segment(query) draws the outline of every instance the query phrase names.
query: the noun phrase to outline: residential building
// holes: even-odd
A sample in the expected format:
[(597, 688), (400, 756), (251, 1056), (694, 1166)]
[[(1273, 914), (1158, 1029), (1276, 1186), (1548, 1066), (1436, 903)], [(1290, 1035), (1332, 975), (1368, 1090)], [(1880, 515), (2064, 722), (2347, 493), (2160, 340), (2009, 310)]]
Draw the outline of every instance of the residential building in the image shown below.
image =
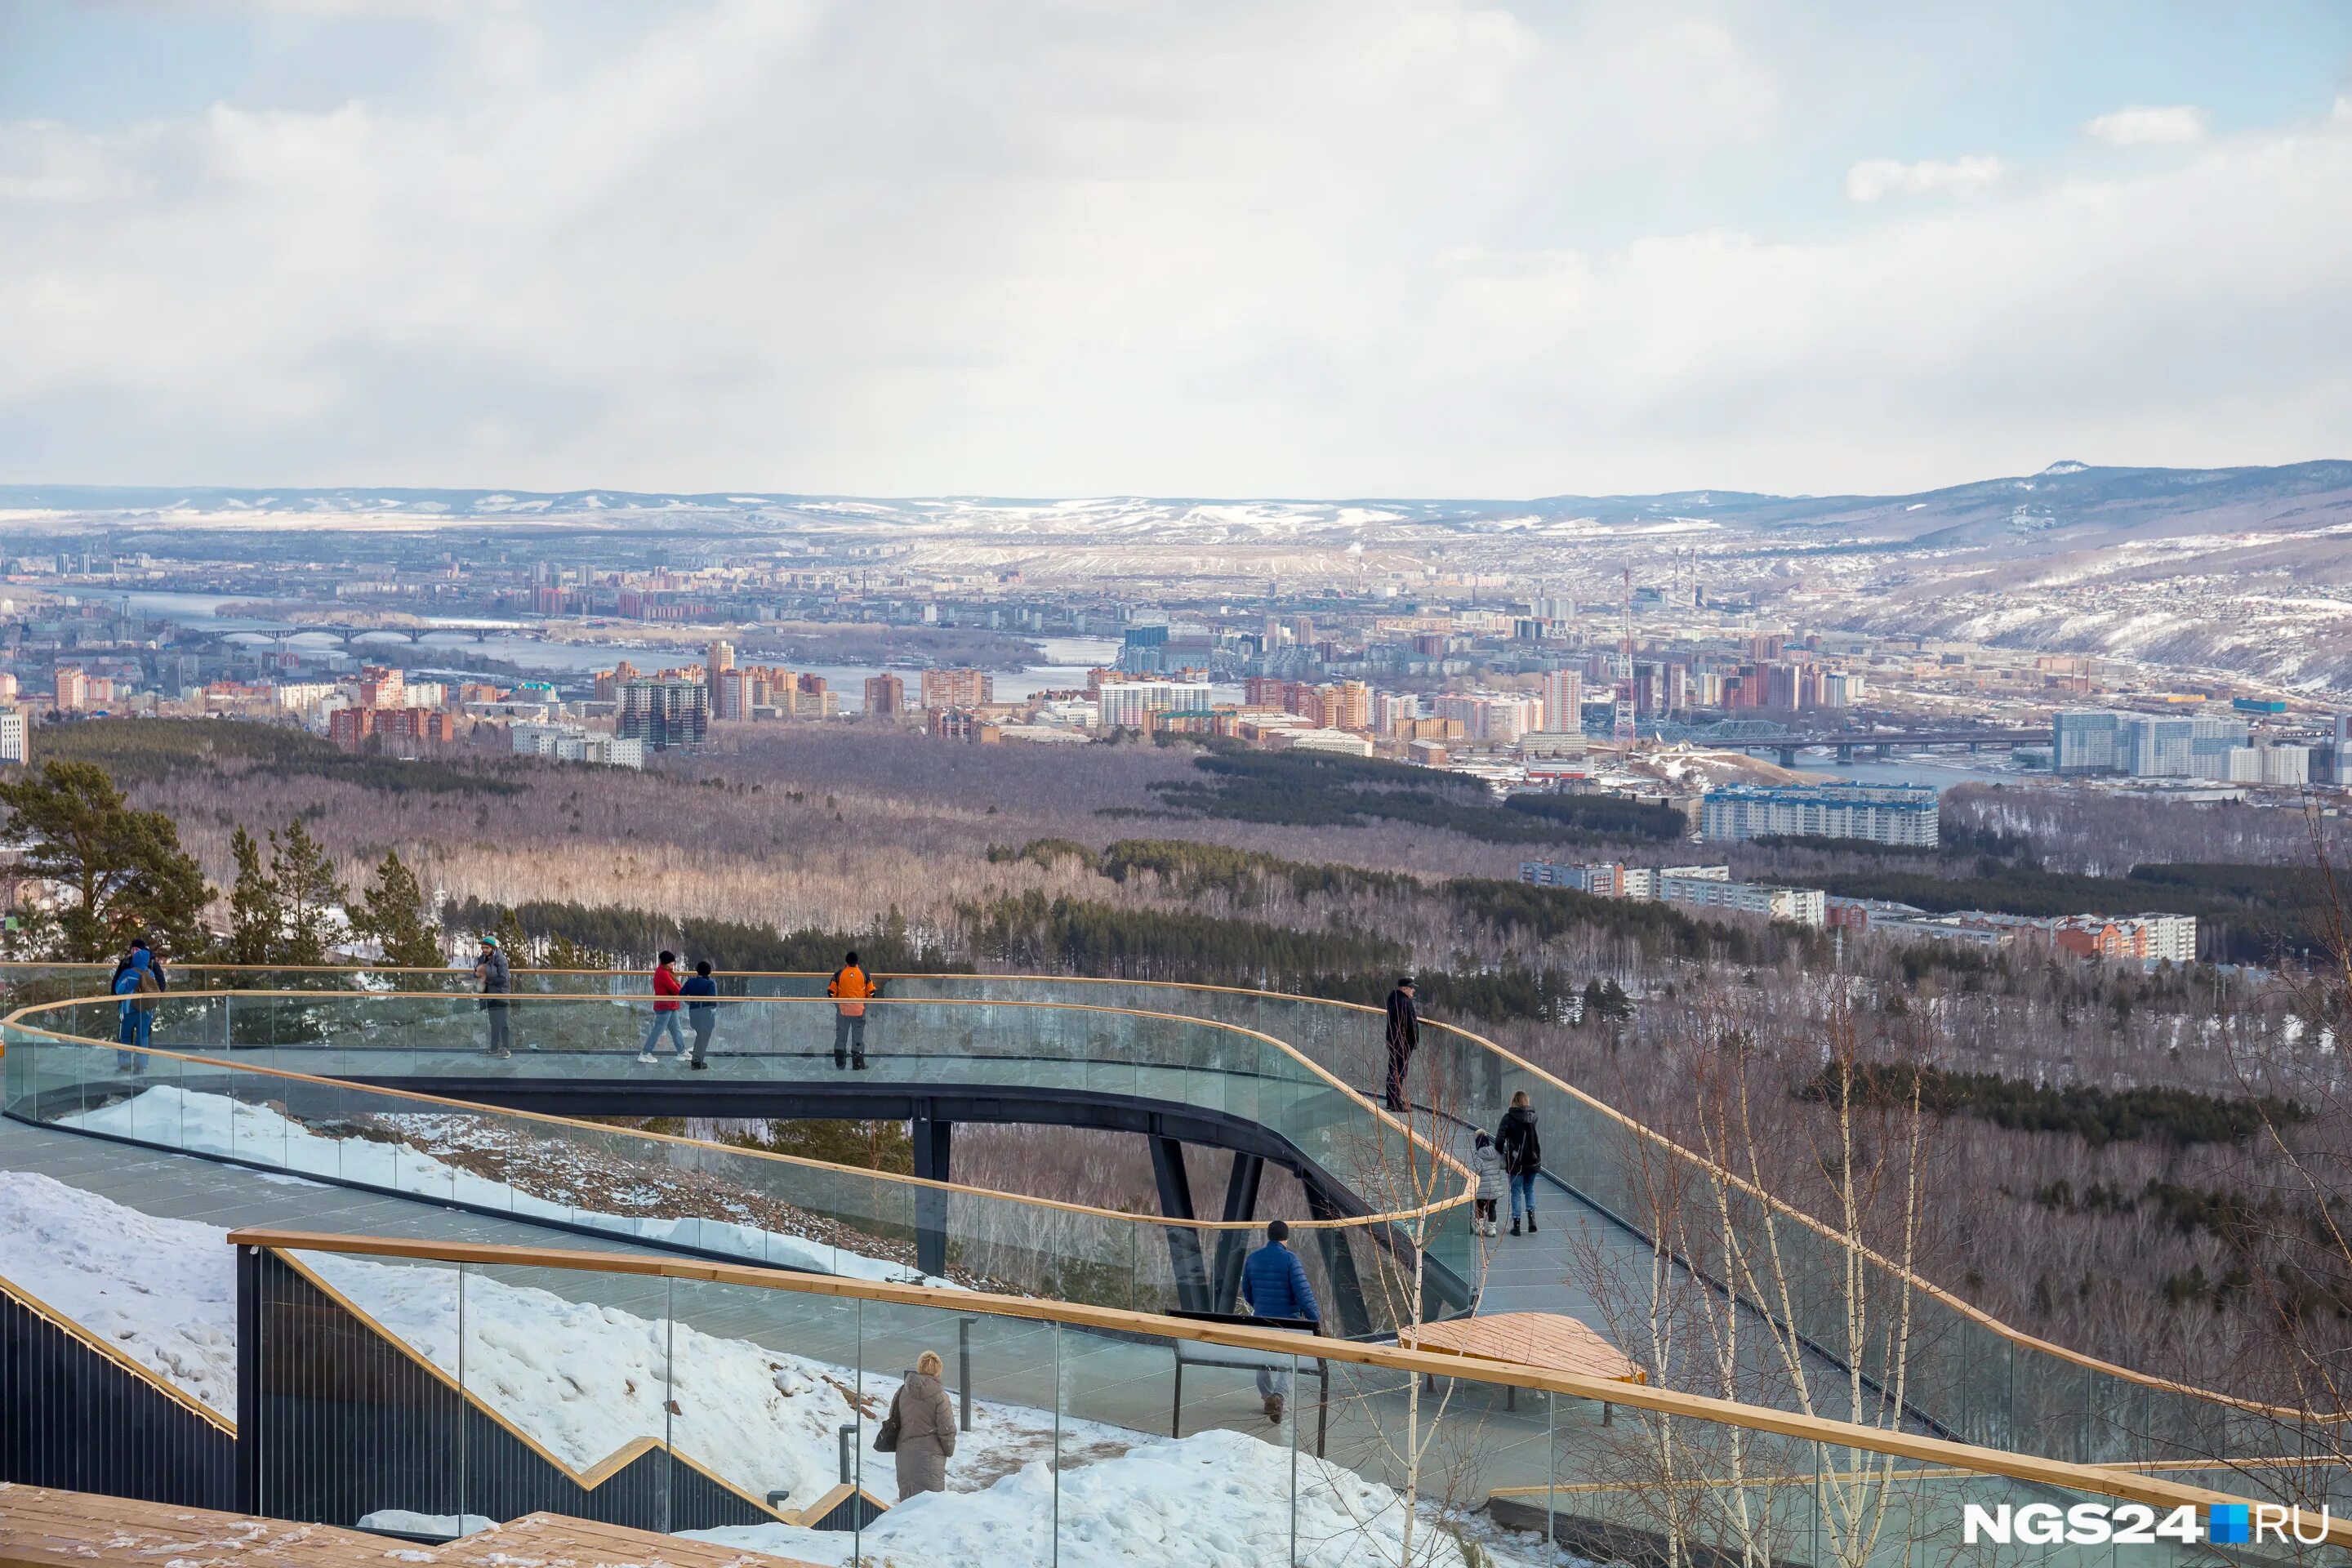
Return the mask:
[(653, 751), (699, 747), (707, 737), (709, 720), (709, 690), (702, 681), (671, 677), (634, 679), (620, 685), (615, 714), (615, 733), (622, 738), (637, 740)]
[(448, 743), (455, 741), (455, 717), (447, 711), (412, 707), (383, 708), (345, 706), (329, 713), (329, 739), (345, 750), (357, 751), (369, 742), (410, 742)]
[(1543, 728), (1549, 731), (1571, 734), (1580, 733), (1582, 727), (1583, 682), (1581, 672), (1572, 669), (1559, 669), (1547, 672), (1543, 684)]
[(1177, 712), (1202, 713), (1212, 708), (1211, 688), (1209, 682), (1155, 679), (1138, 680), (1108, 680), (1098, 686), (1098, 725), (1104, 729), (1144, 729), (1151, 723), (1150, 715)]
[(57, 668), (55, 679), (55, 708), (60, 712), (79, 711), (89, 705), (90, 699), (89, 681), (86, 672), (78, 667), (63, 666)]
[(646, 750), (643, 741), (592, 731), (578, 724), (563, 723), (519, 722), (511, 728), (511, 742), (514, 754), (639, 769), (644, 767)]
[(22, 709), (14, 705), (0, 707), (0, 764), (24, 764), (28, 759), (28, 728), (26, 716)]
[(2194, 916), (2152, 913), (2116, 918), (2095, 915), (2065, 917), (2053, 923), (2053, 946), (2079, 957), (2120, 957), (2188, 963), (2195, 962), (2197, 921)]
[(1822, 890), (1733, 882), (1724, 878), (1685, 875), (1667, 870), (1657, 875), (1655, 898), (1666, 903), (1684, 907), (1718, 909), (1757, 914), (1816, 927), (1826, 924), (1826, 895)]
[(1938, 794), (1932, 786), (1831, 784), (1798, 786), (1735, 785), (1707, 792), (1702, 801), (1702, 835), (1710, 841), (1735, 841), (1768, 837), (1810, 837), (1860, 839), (1878, 843), (1934, 847), (1939, 841)]
[(2106, 710), (2060, 711), (2053, 718), (2053, 772), (2062, 775), (2090, 775), (2123, 772), (2126, 760), (2123, 734), (2131, 716)]
[(992, 677), (987, 672), (971, 668), (948, 669), (925, 669), (920, 676), (921, 705), (928, 710), (980, 708), (993, 703)]
[(887, 672), (865, 679), (864, 686), (865, 709), (869, 717), (895, 720), (906, 710), (905, 684), (899, 677)]

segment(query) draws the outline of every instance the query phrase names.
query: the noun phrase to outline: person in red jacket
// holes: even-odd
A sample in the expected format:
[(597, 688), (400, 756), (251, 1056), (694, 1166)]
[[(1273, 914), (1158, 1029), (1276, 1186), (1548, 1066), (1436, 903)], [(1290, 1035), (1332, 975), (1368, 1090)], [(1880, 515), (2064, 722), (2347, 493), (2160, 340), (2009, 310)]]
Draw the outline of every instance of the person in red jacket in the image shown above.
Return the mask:
[(680, 981), (675, 971), (676, 954), (667, 950), (661, 952), (651, 979), (655, 998), (651, 1023), (637, 1060), (649, 1065), (656, 1062), (656, 1044), (666, 1029), (673, 1045), (671, 1054), (675, 1060), (686, 1060), (688, 1051), (680, 1022)]

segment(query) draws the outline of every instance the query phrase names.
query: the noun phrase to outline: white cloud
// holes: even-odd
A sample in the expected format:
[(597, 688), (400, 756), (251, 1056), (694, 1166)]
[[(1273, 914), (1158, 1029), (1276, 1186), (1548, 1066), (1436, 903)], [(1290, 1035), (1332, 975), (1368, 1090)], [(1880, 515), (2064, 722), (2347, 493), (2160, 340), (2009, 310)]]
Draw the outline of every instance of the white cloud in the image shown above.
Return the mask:
[(2209, 114), (2203, 108), (2189, 105), (2164, 107), (2129, 107), (2095, 117), (2084, 129), (2095, 140), (2118, 147), (2186, 143), (2202, 140), (2207, 132)]
[(1889, 159), (1866, 160), (1853, 164), (1847, 172), (1844, 188), (1848, 198), (1857, 202), (1874, 202), (1888, 195), (1920, 195), (1937, 194), (1973, 195), (1991, 186), (2002, 177), (2003, 168), (1998, 158), (1970, 156), (1945, 162), (1927, 161), (1907, 163)]
[(1493, 7), (1440, 0), (1301, 0), (1001, 13), (961, 0), (874, 8), (835, 0), (747, 0), (679, 12), (592, 69), (512, 39), (513, 17), (452, 21), (451, 89), (297, 111), (241, 104), (100, 135), (14, 127), (0, 140), (1, 476), (124, 482), (389, 482), (941, 493), (1531, 494), (1729, 485), (1825, 490), (2039, 468), (2054, 451), (2112, 461), (2265, 461), (2352, 448), (2352, 119), (2219, 141), (2202, 158), (2116, 177), (2013, 182), (1895, 165), (1873, 194), (1973, 191), (1974, 201), (1859, 206), (1823, 232), (1764, 233), (1697, 215), (1644, 237), (1596, 230), (1583, 195), (1638, 176), (1648, 205), (1683, 172), (1748, 157), (1791, 96), (1732, 31), (1606, 7), (1534, 29)]

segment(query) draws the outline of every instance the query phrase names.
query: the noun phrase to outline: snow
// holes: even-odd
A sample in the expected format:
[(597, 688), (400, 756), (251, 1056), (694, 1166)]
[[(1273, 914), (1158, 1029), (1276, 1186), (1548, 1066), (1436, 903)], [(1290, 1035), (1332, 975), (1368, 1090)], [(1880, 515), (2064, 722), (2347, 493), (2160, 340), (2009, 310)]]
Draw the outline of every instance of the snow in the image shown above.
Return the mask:
[[(577, 1472), (587, 1470), (641, 1438), (663, 1440), (755, 1497), (786, 1490), (790, 1506), (813, 1500), (839, 1480), (837, 1428), (856, 1418), (851, 1398), (863, 1397), (875, 1419), (899, 1380), (896, 1370), (860, 1381), (856, 1369), (774, 1349), (472, 1272), (465, 1278), (462, 1354), (457, 1270), (444, 1267), (385, 1264), (341, 1255), (301, 1254), (301, 1262), (382, 1326)], [(159, 1219), (38, 1173), (0, 1172), (0, 1245), (11, 1280), (226, 1416), (236, 1416), (235, 1270), (226, 1230), (196, 1222)], [(1000, 1475), (1054, 1451), (1053, 1411), (978, 1399), (955, 1461), (969, 1481)], [(1124, 1428), (1064, 1419), (1063, 1453), (1116, 1454), (1140, 1439)], [(887, 1462), (865, 1466), (861, 1483), (886, 1501), (896, 1497), (894, 1470)], [(778, 1331), (790, 1332), (791, 1297), (777, 1305)], [(610, 1282), (583, 1275), (583, 1292)]]
[[(452, 1537), (474, 1534), (495, 1528), (497, 1522), (485, 1516), (473, 1514), (453, 1515), (419, 1513), (405, 1510), (392, 1509), (374, 1511), (357, 1521), (357, 1529), (394, 1531), (405, 1534)], [(412, 1558), (394, 1552), (386, 1556), (406, 1561), (435, 1561), (430, 1556)]]
[[(1055, 1561), (1064, 1568), (1131, 1568), (1141, 1563), (1183, 1563), (1190, 1568), (1247, 1568), (1288, 1560), (1292, 1537), (1292, 1450), (1231, 1431), (1211, 1430), (1178, 1440), (1154, 1440), (1105, 1462), (1061, 1473), (1057, 1500), (1053, 1472), (1041, 1461), (974, 1493), (924, 1494), (893, 1509), (856, 1535), (776, 1524), (680, 1532), (688, 1538), (846, 1568), (856, 1552), (896, 1568), (961, 1568), (976, 1563)], [(1399, 1492), (1303, 1452), (1296, 1457), (1297, 1563), (1308, 1568), (1364, 1568), (1400, 1562), (1403, 1502)], [(1497, 1551), (1488, 1534), (1473, 1559), (1424, 1511), (1417, 1527), (1413, 1561), (1435, 1568), (1465, 1568), (1478, 1561), (1510, 1568), (1541, 1560)]]
[[(152, 1087), (109, 1105), (58, 1118), (59, 1125), (190, 1152), (236, 1158), (293, 1173), (329, 1177), (439, 1201), (457, 1202), (525, 1217), (588, 1224), (600, 1230), (852, 1278), (954, 1288), (950, 1281), (919, 1276), (899, 1264), (745, 1224), (724, 1220), (607, 1214), (550, 1199), (436, 1158), (414, 1145), (361, 1137), (328, 1138), (271, 1106), (166, 1085)], [(396, 1114), (377, 1119), (396, 1128), (404, 1119)]]
[(0, 1171), (0, 1226), (5, 1279), (226, 1417), (235, 1418), (236, 1348), (233, 1256), (223, 1230), (198, 1223), (152, 1217), (34, 1173)]

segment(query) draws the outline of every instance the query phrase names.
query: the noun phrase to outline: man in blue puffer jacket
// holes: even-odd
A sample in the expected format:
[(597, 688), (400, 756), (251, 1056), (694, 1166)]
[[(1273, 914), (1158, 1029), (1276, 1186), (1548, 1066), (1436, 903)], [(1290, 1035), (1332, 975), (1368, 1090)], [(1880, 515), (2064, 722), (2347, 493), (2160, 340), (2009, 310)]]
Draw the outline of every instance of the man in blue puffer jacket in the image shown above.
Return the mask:
[[(1241, 1293), (1252, 1314), (1260, 1318), (1301, 1320), (1319, 1324), (1319, 1308), (1300, 1259), (1286, 1247), (1289, 1228), (1285, 1221), (1276, 1218), (1267, 1226), (1268, 1243), (1249, 1255), (1244, 1265)], [(1256, 1384), (1270, 1423), (1280, 1426), (1292, 1374), (1287, 1368), (1260, 1367), (1256, 1373)]]

